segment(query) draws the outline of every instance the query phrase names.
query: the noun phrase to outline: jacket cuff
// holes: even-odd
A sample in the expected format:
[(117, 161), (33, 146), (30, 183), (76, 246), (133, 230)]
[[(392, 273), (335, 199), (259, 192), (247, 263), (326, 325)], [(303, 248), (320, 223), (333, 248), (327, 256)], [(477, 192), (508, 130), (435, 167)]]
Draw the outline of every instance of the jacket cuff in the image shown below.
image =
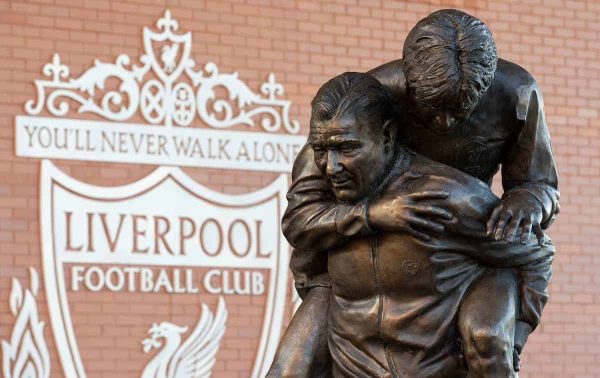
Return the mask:
[(335, 217), (336, 228), (338, 233), (348, 238), (373, 234), (374, 230), (370, 227), (368, 217), (368, 201), (364, 201), (355, 205), (345, 204), (338, 204), (338, 208)]

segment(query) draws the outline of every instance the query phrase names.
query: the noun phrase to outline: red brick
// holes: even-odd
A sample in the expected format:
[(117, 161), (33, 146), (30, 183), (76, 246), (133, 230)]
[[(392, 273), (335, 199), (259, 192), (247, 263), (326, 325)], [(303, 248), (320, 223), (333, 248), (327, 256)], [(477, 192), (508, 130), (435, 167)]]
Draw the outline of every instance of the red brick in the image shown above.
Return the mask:
[[(271, 70), (285, 87), (287, 99), (294, 100), (291, 112), (301, 123), (303, 134), (307, 132), (311, 98), (323, 81), (346, 70), (366, 70), (402, 55), (403, 40), (414, 23), (432, 10), (450, 7), (462, 8), (486, 21), (496, 36), (499, 54), (531, 70), (543, 92), (561, 179), (562, 212), (549, 232), (558, 247), (551, 297), (539, 329), (531, 337), (523, 357), (525, 362), (521, 377), (591, 377), (597, 374), (598, 336), (592, 330), (600, 328), (599, 308), (600, 260), (594, 248), (600, 224), (600, 207), (596, 203), (600, 188), (600, 85), (598, 64), (600, 7), (596, 1), (571, 0), (493, 1), (470, 0), (400, 1), (355, 0), (331, 1), (182, 1), (168, 5), (183, 31), (193, 30), (193, 55), (199, 69), (208, 60), (216, 62), (222, 72), (238, 71), (255, 90)], [(0, 313), (6, 314), (11, 277), (18, 277), (25, 286), (28, 282), (26, 268), (31, 265), (41, 271), (39, 232), (39, 160), (14, 157), (14, 115), (23, 114), (23, 102), (34, 97), (33, 80), (42, 78), (42, 68), (56, 51), (75, 77), (84, 72), (96, 58), (110, 62), (120, 53), (128, 53), (135, 65), (142, 50), (142, 27), (155, 28), (154, 22), (163, 12), (165, 2), (144, 0), (126, 2), (106, 0), (40, 0), (0, 2), (0, 107)], [(142, 353), (139, 344), (153, 321), (176, 321), (192, 327), (198, 310), (197, 303), (176, 295), (168, 305), (160, 295), (135, 296), (79, 292), (69, 294), (75, 327), (86, 367), (95, 376), (137, 375), (151, 356)], [(264, 300), (228, 299), (230, 310), (229, 330), (234, 333), (223, 341), (214, 376), (248, 377), (255, 351)], [(101, 185), (122, 185), (147, 175), (153, 167), (145, 166), (59, 161), (60, 168), (86, 182)], [(267, 185), (276, 176), (268, 174), (223, 173), (219, 170), (185, 168), (194, 178), (213, 189), (233, 193), (244, 193)], [(14, 320), (11, 316), (0, 316), (0, 339), (7, 340)], [(49, 342), (54, 376), (60, 376), (60, 364), (53, 342)], [(49, 324), (43, 289), (38, 304), (42, 320)], [(132, 326), (109, 328), (117, 319)], [(251, 318), (237, 315), (253, 308)], [(45, 334), (49, 341), (53, 336), (48, 325)]]

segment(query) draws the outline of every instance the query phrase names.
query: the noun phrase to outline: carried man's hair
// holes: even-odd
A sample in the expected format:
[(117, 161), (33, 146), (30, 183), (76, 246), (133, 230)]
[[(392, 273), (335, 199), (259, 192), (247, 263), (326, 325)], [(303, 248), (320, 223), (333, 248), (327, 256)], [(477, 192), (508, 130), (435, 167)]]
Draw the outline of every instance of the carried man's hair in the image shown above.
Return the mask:
[(311, 128), (317, 127), (321, 124), (335, 120), (340, 115), (344, 114), (348, 111), (352, 111), (357, 118), (369, 123), (369, 132), (376, 137), (382, 136), (375, 127), (381, 127), (386, 121), (397, 119), (397, 116), (392, 99), (388, 91), (379, 81), (369, 74), (353, 72), (346, 72), (331, 79), (320, 88), (311, 103), (312, 111), (310, 123)]
[(493, 80), (498, 60), (495, 42), (489, 29), (482, 21), (461, 11), (450, 9), (435, 12), (418, 22), (408, 35), (403, 47), (403, 63), (410, 97), (416, 102), (435, 109), (444, 109), (465, 110), (476, 104), (480, 97), (488, 88)]

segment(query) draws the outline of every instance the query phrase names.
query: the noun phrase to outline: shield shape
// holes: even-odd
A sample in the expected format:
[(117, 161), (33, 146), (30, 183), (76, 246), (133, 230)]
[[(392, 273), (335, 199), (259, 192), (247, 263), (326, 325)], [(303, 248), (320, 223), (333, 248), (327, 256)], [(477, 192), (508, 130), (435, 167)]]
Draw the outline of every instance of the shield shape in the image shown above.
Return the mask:
[(164, 83), (172, 83), (182, 73), (189, 58), (191, 50), (191, 32), (187, 32), (182, 34), (175, 34), (174, 31), (178, 29), (178, 23), (171, 18), (170, 11), (165, 11), (165, 17), (160, 19), (157, 23), (162, 32), (158, 33), (151, 30), (145, 27), (143, 31), (143, 41), (146, 54), (150, 60), (151, 65), (154, 71)]
[[(140, 343), (151, 329), (153, 340), (145, 339), (144, 350), (150, 349), (148, 343), (155, 342), (162, 348), (153, 358), (164, 362), (169, 339), (165, 337), (157, 342), (161, 325), (177, 324), (181, 345), (189, 345), (193, 334), (206, 316), (212, 317), (204, 303), (212, 303), (209, 307), (216, 310), (215, 319), (228, 316), (220, 351), (216, 352), (217, 368), (220, 360), (232, 359), (254, 377), (265, 376), (279, 341), (286, 298), (288, 247), (281, 233), (280, 225), (287, 188), (287, 177), (283, 174), (263, 189), (242, 195), (229, 195), (213, 191), (199, 184), (178, 168), (160, 167), (147, 176), (131, 184), (109, 187), (86, 184), (67, 175), (46, 159), (42, 164), (40, 198), (42, 252), (46, 294), (53, 333), (65, 376), (84, 377), (91, 371), (110, 363), (124, 354), (133, 366), (131, 374), (139, 375), (153, 357), (144, 354)], [(93, 327), (102, 327), (102, 332), (96, 333)], [(242, 367), (246, 358), (248, 367)], [(232, 353), (239, 348), (247, 349)]]

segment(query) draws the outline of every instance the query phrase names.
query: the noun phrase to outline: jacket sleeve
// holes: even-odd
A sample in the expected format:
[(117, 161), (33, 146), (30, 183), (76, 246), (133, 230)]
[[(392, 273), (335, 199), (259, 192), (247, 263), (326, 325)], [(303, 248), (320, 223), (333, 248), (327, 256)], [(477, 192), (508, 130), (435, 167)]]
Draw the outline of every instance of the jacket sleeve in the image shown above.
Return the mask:
[(329, 186), (314, 162), (314, 155), (312, 149), (307, 143), (300, 152), (294, 164), (292, 175), (292, 185), (287, 193), (288, 205), (282, 220), (282, 230), (290, 245), (302, 251), (314, 251), (318, 252), (327, 251), (344, 243), (350, 238), (367, 235), (372, 232), (368, 225), (367, 212), (367, 203), (361, 203), (354, 205), (336, 202)]
[(461, 205), (464, 218), (453, 226), (445, 227), (448, 231), (453, 233), (455, 237), (450, 237), (449, 245), (454, 244), (454, 248), (488, 266), (499, 268), (523, 268), (541, 260), (552, 261), (555, 250), (554, 245), (548, 240), (547, 245), (539, 246), (537, 238), (531, 238), (527, 244), (520, 244), (521, 231), (517, 233), (514, 243), (503, 240), (496, 241), (487, 235), (485, 225), (493, 206), (498, 203), (498, 199), (494, 196), (475, 191), (468, 200)]
[[(531, 238), (529, 243), (524, 245), (518, 242), (510, 243), (504, 240), (496, 241), (486, 235), (486, 223), (492, 210), (499, 202), (499, 198), (494, 195), (486, 184), (461, 172), (452, 170), (445, 172), (444, 176), (438, 175), (430, 175), (420, 178), (420, 182), (416, 181), (413, 187), (419, 190), (444, 190), (450, 193), (449, 198), (431, 200), (430, 204), (438, 206), (444, 205), (451, 213), (455, 214), (454, 219), (447, 221), (443, 221), (445, 228), (444, 232), (432, 238), (431, 243), (435, 249), (441, 252), (456, 253), (468, 256), (480, 262), (485, 265), (500, 268), (524, 267), (543, 259), (550, 261), (554, 255), (554, 247), (550, 242), (545, 246), (539, 246), (536, 238)], [(519, 240), (520, 233), (515, 240)]]
[[(497, 268), (513, 268), (530, 269), (529, 267), (541, 261), (550, 262), (554, 259), (555, 247), (549, 239), (544, 246), (540, 246), (535, 238), (530, 239), (529, 244), (522, 244), (518, 242), (495, 241), (482, 236), (477, 236), (457, 238), (453, 239), (446, 247), (450, 247), (448, 252), (458, 252), (473, 258), (485, 265)], [(452, 248), (452, 244), (455, 244), (454, 248)]]
[(528, 193), (536, 198), (541, 203), (543, 210), (542, 228), (547, 228), (552, 222), (559, 210), (558, 199), (559, 201), (558, 180), (555, 161), (553, 154), (550, 137), (544, 114), (543, 99), (537, 84), (532, 79), (532, 83), (521, 87), (518, 94), (519, 97), (516, 110), (518, 122), (521, 126), (505, 156), (502, 166), (502, 180), (505, 193), (503, 199), (519, 191)]

